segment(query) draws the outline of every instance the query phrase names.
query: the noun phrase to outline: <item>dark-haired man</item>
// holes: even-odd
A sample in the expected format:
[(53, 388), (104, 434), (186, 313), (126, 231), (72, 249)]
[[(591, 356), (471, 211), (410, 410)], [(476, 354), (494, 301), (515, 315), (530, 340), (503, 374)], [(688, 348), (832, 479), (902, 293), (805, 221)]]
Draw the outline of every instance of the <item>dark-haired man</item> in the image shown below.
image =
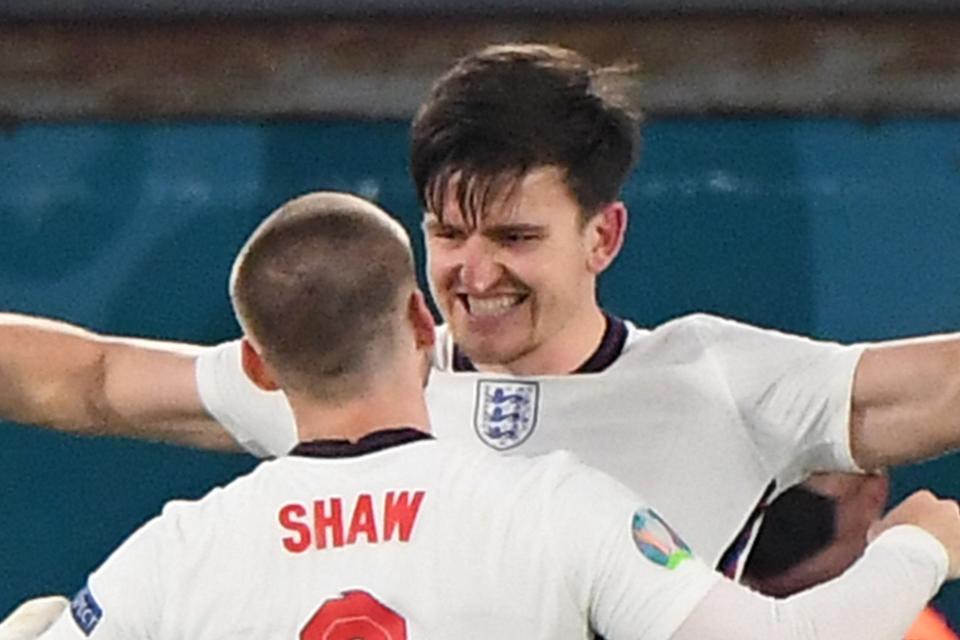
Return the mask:
[(244, 371), (260, 389), (285, 391), (295, 418), (298, 442), (288, 456), (270, 462), (199, 501), (170, 503), (161, 515), (137, 531), (99, 568), (42, 638), (78, 640), (248, 638), (404, 640), (411, 638), (589, 638), (599, 634), (610, 640), (707, 640), (787, 638), (850, 638), (870, 619), (872, 638), (897, 640), (946, 575), (960, 576), (960, 515), (956, 504), (920, 491), (886, 517), (866, 558), (842, 579), (785, 602), (768, 599), (723, 578), (699, 560), (661, 517), (622, 485), (558, 452), (533, 460), (470, 450), (456, 443), (432, 440), (423, 389), (435, 340), (434, 321), (416, 284), (409, 241), (399, 224), (367, 201), (341, 193), (314, 193), (288, 202), (259, 225), (238, 256), (231, 277), (231, 301), (244, 333), (241, 348)]
[[(649, 331), (606, 313), (597, 301), (597, 279), (621, 251), (628, 214), (619, 192), (636, 156), (638, 119), (617, 90), (623, 79), (616, 70), (598, 67), (570, 49), (540, 45), (505, 45), (486, 48), (463, 58), (439, 80), (413, 122), (411, 162), (415, 185), (423, 203), (430, 288), (444, 317), (427, 395), (437, 435), (483, 449), (530, 454), (568, 448), (657, 503), (703, 558), (733, 574), (763, 502), (815, 471), (860, 471), (923, 458), (960, 445), (960, 341), (947, 337), (891, 344), (843, 346), (765, 330), (703, 314), (681, 318)], [(93, 335), (69, 326), (9, 315), (0, 332), (0, 416), (83, 431), (151, 437), (209, 447), (230, 447), (236, 442), (261, 455), (283, 455), (297, 442), (291, 414), (282, 393), (260, 393), (242, 372), (239, 344), (185, 352), (183, 348)]]

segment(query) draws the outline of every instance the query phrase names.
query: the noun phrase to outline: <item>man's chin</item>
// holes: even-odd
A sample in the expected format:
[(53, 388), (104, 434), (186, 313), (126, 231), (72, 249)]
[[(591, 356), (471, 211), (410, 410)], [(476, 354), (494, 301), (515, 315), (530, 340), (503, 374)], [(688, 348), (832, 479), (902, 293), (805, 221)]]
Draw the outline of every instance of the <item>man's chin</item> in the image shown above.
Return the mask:
[(521, 346), (505, 344), (501, 336), (498, 336), (499, 340), (495, 340), (491, 337), (480, 337), (468, 334), (463, 335), (463, 340), (458, 339), (456, 332), (454, 332), (454, 341), (462, 353), (478, 368), (497, 368), (508, 367), (521, 358), (527, 351)]

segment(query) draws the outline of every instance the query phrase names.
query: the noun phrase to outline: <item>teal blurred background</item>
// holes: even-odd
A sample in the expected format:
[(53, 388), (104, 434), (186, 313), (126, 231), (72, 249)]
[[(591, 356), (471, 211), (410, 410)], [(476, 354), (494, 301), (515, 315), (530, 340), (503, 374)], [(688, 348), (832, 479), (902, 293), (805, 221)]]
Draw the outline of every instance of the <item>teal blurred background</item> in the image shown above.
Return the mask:
[[(631, 213), (628, 246), (602, 284), (601, 296), (608, 309), (647, 326), (690, 311), (705, 310), (780, 329), (844, 341), (872, 340), (956, 329), (960, 321), (960, 121), (947, 119), (871, 120), (769, 118), (662, 120), (647, 125), (643, 159), (625, 194)], [(403, 122), (338, 122), (313, 122), (32, 124), (0, 131), (0, 307), (4, 309), (66, 319), (102, 331), (212, 343), (238, 334), (225, 292), (229, 265), (245, 236), (264, 215), (289, 197), (315, 189), (350, 190), (371, 198), (401, 217), (418, 239), (419, 212), (406, 170), (407, 125)], [(10, 424), (0, 424), (0, 616), (26, 597), (49, 592), (71, 593), (128, 531), (153, 515), (169, 497), (196, 497), (254, 466), (248, 456), (209, 454), (155, 444), (77, 438)], [(960, 495), (960, 479), (953, 456), (894, 472), (895, 498), (923, 485), (952, 496)], [(938, 601), (955, 625), (960, 622), (960, 590), (948, 587)]]

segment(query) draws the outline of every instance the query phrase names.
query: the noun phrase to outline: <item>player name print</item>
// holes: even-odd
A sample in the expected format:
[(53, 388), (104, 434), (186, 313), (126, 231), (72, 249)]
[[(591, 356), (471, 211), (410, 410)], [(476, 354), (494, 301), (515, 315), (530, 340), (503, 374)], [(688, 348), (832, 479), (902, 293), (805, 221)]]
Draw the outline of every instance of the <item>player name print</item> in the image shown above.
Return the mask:
[(363, 542), (372, 544), (394, 540), (406, 542), (410, 539), (426, 491), (387, 491), (384, 495), (375, 497), (367, 493), (360, 494), (350, 502), (341, 497), (329, 497), (306, 503), (293, 502), (283, 505), (278, 511), (278, 522), (288, 535), (282, 537), (283, 548), (292, 553), (302, 553), (312, 548), (318, 550)]

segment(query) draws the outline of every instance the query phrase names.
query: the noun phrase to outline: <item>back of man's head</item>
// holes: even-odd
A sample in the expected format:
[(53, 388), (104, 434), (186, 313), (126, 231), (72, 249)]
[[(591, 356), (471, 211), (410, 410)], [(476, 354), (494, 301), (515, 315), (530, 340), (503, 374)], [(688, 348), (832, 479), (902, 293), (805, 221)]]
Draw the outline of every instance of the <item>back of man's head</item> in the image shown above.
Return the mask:
[(401, 226), (380, 208), (354, 195), (321, 191), (291, 200), (272, 213), (253, 233), (234, 262), (230, 288), (234, 309), (247, 337), (274, 370), (281, 386), (325, 400), (340, 400), (361, 392), (364, 381), (375, 371), (378, 357), (390, 357), (402, 325), (407, 302), (416, 285), (409, 239)]
[(508, 44), (488, 47), (460, 59), (435, 85), (413, 121), (411, 140), (411, 169), (417, 192), (426, 208), (439, 215), (449, 182), (455, 180), (460, 207), (471, 217), (479, 216), (491, 201), (508, 193), (529, 170), (545, 166), (557, 166), (563, 171), (566, 183), (587, 218), (603, 205), (616, 200), (637, 155), (639, 143), (639, 114), (629, 106), (623, 88), (629, 69), (597, 66), (574, 50), (541, 44)]

